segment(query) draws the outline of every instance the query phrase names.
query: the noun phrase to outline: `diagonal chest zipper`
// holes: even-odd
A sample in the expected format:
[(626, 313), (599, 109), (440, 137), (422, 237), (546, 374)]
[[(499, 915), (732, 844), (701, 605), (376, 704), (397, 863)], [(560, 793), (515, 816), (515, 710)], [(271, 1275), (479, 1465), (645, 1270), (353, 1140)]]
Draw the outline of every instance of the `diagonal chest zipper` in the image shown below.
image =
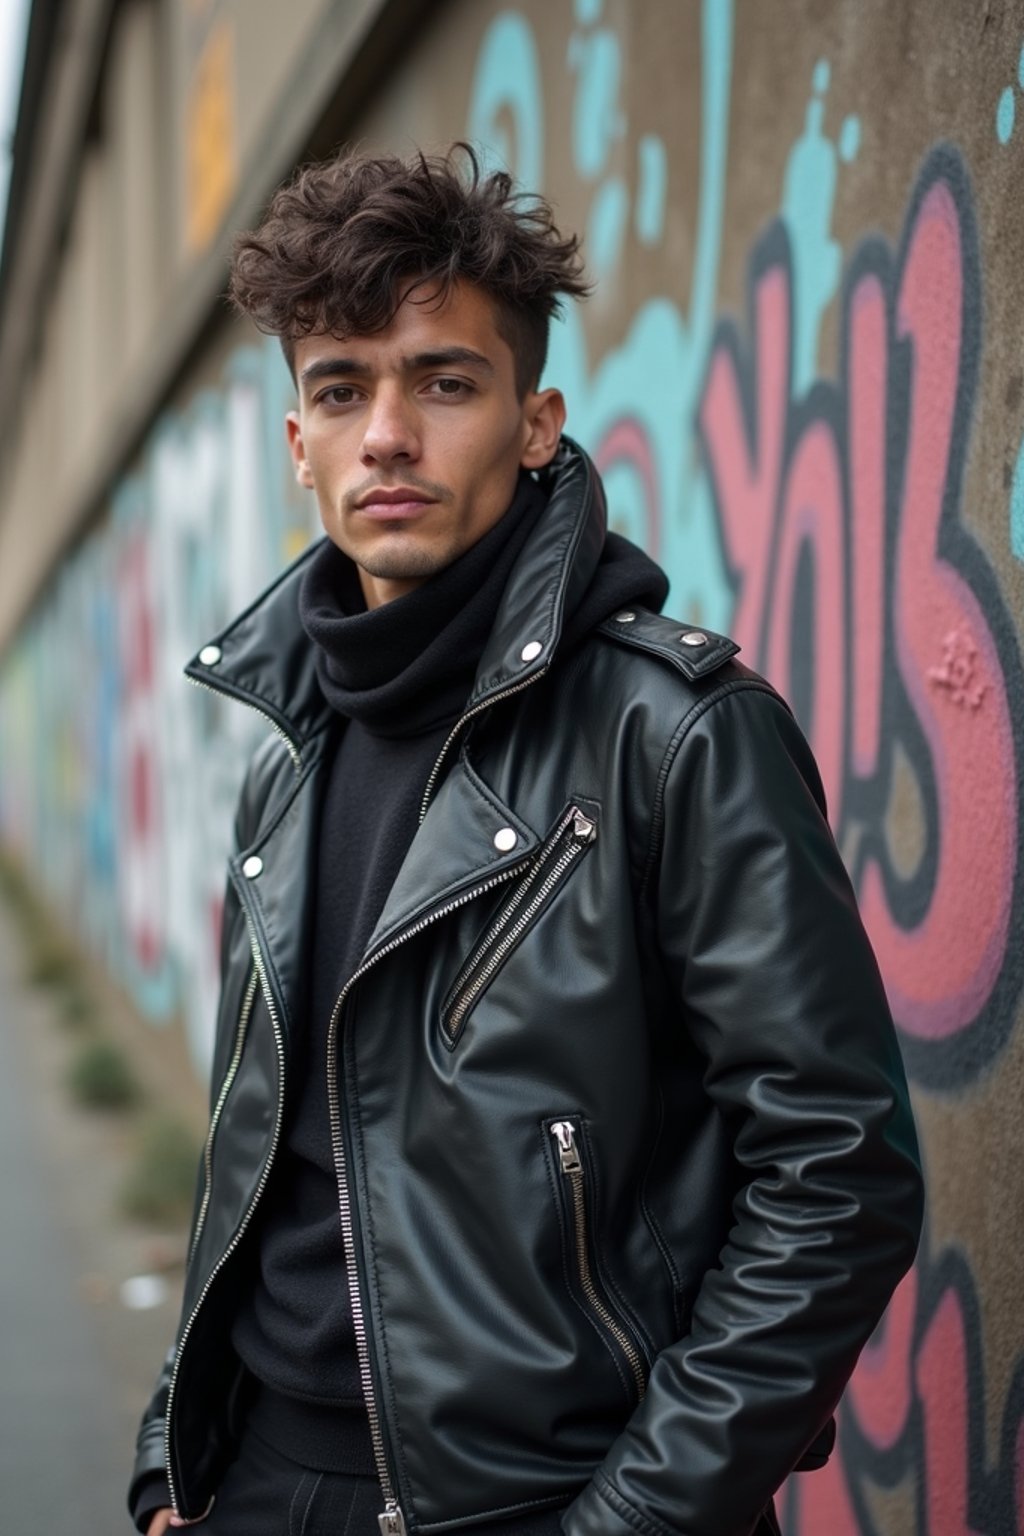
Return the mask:
[(597, 822), (574, 805), (570, 807), (465, 963), (450, 991), (442, 1012), (442, 1026), (449, 1043), (454, 1044), (469, 1013), (479, 997), (526, 934), (597, 836)]
[(577, 1128), (571, 1120), (561, 1120), (551, 1125), (550, 1132), (556, 1143), (561, 1173), (568, 1187), (577, 1277), (586, 1304), (604, 1332), (612, 1341), (619, 1355), (625, 1362), (633, 1381), (638, 1402), (643, 1398), (646, 1386), (644, 1366), (639, 1349), (625, 1326), (615, 1317), (597, 1285), (591, 1264), (587, 1211), (587, 1176), (577, 1137)]

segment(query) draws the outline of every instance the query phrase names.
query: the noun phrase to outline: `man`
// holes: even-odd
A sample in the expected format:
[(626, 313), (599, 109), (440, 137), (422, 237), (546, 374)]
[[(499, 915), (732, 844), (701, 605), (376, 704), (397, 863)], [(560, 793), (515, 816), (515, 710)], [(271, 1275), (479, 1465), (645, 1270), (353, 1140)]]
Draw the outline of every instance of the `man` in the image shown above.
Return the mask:
[(474, 1536), (741, 1536), (777, 1530), (771, 1496), (791, 1470), (827, 1456), (834, 1404), (918, 1241), (922, 1194), (905, 1081), (881, 982), (828, 826), (816, 765), (784, 702), (714, 633), (657, 617), (668, 583), (641, 551), (607, 532), (595, 467), (563, 433), (563, 396), (538, 384), (557, 296), (584, 293), (576, 240), (560, 238), (545, 203), (524, 201), (459, 150), (443, 159), (349, 157), (302, 171), (235, 251), (234, 301), (283, 343), (300, 399), (286, 426), (299, 483), (315, 493), (326, 535), (191, 663), (191, 677), (262, 712), (278, 733), (256, 756), (242, 793), (225, 910), (210, 1133), (201, 1172), (181, 1328), (142, 1424), (130, 1504), (140, 1530), (195, 1523), (208, 1536), (457, 1531)]

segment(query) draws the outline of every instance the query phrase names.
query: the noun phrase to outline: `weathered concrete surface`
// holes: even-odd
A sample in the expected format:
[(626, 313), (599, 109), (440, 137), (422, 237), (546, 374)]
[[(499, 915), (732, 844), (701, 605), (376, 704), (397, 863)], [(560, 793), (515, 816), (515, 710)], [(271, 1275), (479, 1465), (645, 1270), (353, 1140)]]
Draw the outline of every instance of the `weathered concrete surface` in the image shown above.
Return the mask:
[(70, 1052), (47, 999), (20, 984), (16, 939), (0, 907), (0, 1501), (2, 1536), (114, 1536), (131, 1531), (124, 1498), (138, 1414), (174, 1327), (178, 1295), (149, 1312), (129, 1311), (119, 1299), (122, 1281), (168, 1260), (174, 1239), (157, 1239), (119, 1219), (116, 1198), (132, 1140), (128, 1127), (72, 1107), (61, 1082)]

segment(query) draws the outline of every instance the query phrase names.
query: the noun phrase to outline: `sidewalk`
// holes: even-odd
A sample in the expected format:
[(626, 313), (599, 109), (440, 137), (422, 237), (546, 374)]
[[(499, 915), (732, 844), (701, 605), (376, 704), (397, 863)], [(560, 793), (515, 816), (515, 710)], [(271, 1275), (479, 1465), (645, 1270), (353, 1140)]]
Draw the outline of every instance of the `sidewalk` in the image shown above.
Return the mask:
[[(0, 1438), (0, 1505), (3, 1536), (126, 1536), (131, 1529), (124, 1502), (138, 1418), (175, 1329), (180, 1301), (180, 1266), (172, 1264), (183, 1249), (183, 1233), (162, 1237), (124, 1220), (117, 1210), (118, 1194), (133, 1146), (133, 1130), (121, 1120), (76, 1107), (62, 1082), (71, 1052), (50, 998), (21, 983), (17, 938), (6, 908), (0, 903)], [(123, 1282), (168, 1266), (169, 1293), (156, 1307), (133, 1311), (122, 1298)]]

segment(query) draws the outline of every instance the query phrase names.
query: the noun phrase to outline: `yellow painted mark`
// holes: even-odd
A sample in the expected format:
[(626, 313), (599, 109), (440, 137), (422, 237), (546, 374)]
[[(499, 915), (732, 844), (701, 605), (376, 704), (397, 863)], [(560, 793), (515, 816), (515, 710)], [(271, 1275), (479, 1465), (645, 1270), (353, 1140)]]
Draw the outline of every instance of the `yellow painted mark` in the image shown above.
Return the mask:
[(226, 19), (214, 25), (198, 59), (189, 95), (186, 120), (186, 195), (187, 241), (189, 249), (196, 252), (207, 246), (217, 232), (235, 188), (237, 177), (234, 100), (234, 26)]

